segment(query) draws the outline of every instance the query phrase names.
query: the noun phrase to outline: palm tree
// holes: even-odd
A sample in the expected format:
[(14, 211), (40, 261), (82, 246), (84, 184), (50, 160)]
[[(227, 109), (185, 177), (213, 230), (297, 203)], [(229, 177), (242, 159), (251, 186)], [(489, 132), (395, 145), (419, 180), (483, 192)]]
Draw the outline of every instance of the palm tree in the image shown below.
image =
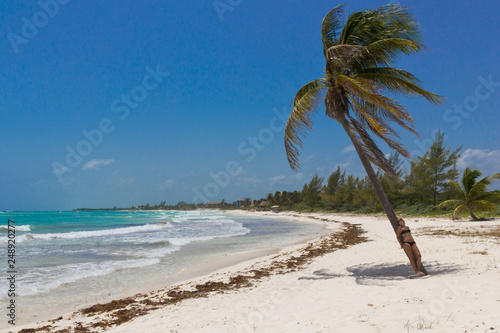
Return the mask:
[(455, 208), (453, 215), (454, 220), (460, 212), (464, 210), (468, 210), (472, 219), (476, 221), (481, 220), (474, 215), (473, 210), (480, 210), (492, 212), (496, 211), (496, 204), (493, 202), (500, 200), (500, 191), (487, 191), (488, 187), (494, 179), (500, 179), (500, 173), (490, 176), (485, 177), (478, 181), (475, 181), (482, 176), (482, 172), (477, 169), (471, 169), (467, 167), (464, 172), (462, 177), (461, 184), (455, 181), (450, 181), (448, 182), (460, 192), (460, 199), (443, 201), (437, 208), (441, 209), (448, 206), (454, 206)]
[(387, 97), (383, 93), (401, 93), (408, 96), (422, 96), (434, 104), (440, 104), (442, 97), (424, 90), (415, 76), (408, 72), (391, 66), (399, 54), (412, 54), (424, 49), (419, 26), (407, 9), (397, 5), (388, 5), (372, 10), (354, 12), (344, 21), (344, 5), (340, 5), (331, 10), (323, 20), (321, 30), (326, 67), (324, 77), (309, 82), (299, 90), (293, 101), (293, 108), (286, 125), (284, 136), (287, 158), (292, 169), (297, 170), (299, 166), (298, 155), (303, 145), (302, 140), (312, 127), (312, 119), (324, 101), (326, 115), (340, 123), (352, 142), (388, 217), (394, 230), (397, 230), (397, 218), (370, 162), (389, 173), (394, 173), (387, 158), (374, 141), (373, 135), (381, 139), (403, 156), (409, 157), (409, 152), (396, 140), (400, 136), (389, 124), (394, 123), (409, 131), (418, 135), (413, 126), (413, 119), (404, 107), (394, 99)]

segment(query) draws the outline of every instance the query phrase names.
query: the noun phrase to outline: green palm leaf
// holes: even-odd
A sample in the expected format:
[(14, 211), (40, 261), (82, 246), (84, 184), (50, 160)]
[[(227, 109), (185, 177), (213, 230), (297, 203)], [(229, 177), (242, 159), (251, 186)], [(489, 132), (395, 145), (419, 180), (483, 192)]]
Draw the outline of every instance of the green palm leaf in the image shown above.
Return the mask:
[(457, 206), (454, 211), (453, 216), (455, 219), (459, 213), (463, 211), (468, 209), (468, 206), (464, 204), (460, 204), (462, 205)]
[(356, 12), (350, 15), (346, 23), (345, 31), (341, 39), (342, 43), (350, 44), (367, 45), (375, 41), (393, 37), (402, 38), (419, 42), (422, 40), (420, 29), (413, 16), (404, 7), (396, 5), (387, 5), (372, 10), (368, 10), (360, 12)]
[(321, 103), (323, 98), (326, 87), (323, 79), (318, 79), (308, 83), (299, 90), (293, 101), (293, 109), (288, 119), (284, 133), (284, 139), (287, 156), (289, 163), (295, 171), (298, 168), (299, 164), (298, 158), (300, 150), (303, 146), (301, 139), (307, 135), (307, 130), (312, 129), (312, 119)]
[(473, 213), (474, 210), (478, 210), (492, 212), (496, 212), (496, 202), (500, 200), (500, 191), (487, 191), (488, 187), (493, 179), (500, 179), (499, 174), (483, 178), (478, 181), (476, 180), (483, 175), (480, 170), (467, 167), (463, 173), (461, 181), (461, 186), (458, 182), (450, 181), (450, 184), (458, 190), (461, 200), (448, 200), (441, 203), (437, 208), (443, 208), (452, 205), (456, 205), (454, 217), (461, 211), (465, 209), (469, 210), (471, 215), (474, 220), (478, 220)]
[[(344, 23), (344, 5), (339, 5), (331, 10), (324, 18), (321, 25), (321, 33), (326, 64), (325, 78), (310, 82), (300, 89), (293, 101), (293, 107), (285, 131), (285, 146), (289, 163), (295, 171), (298, 167), (298, 157), (306, 132), (312, 128), (312, 118), (320, 106), (320, 96), (324, 96), (325, 110), (329, 117), (342, 123), (345, 129), (351, 129), (361, 145), (362, 150), (371, 162), (388, 172), (392, 172), (387, 159), (375, 142), (371, 135), (383, 140), (392, 149), (407, 157), (409, 153), (398, 140), (399, 134), (391, 127), (394, 123), (411, 132), (418, 135), (413, 126), (413, 119), (404, 107), (394, 99), (384, 96), (381, 91), (399, 93), (409, 96), (421, 96), (436, 104), (442, 101), (441, 97), (425, 90), (420, 85), (420, 81), (410, 73), (390, 66), (399, 55), (416, 53), (424, 49), (419, 26), (406, 8), (396, 5), (389, 5), (371, 10), (359, 11), (350, 14)], [(346, 119), (350, 124), (343, 124)]]
[(485, 200), (476, 200), (472, 203), (471, 207), (474, 209), (478, 209), (484, 211), (494, 212), (496, 209), (496, 205), (493, 203), (489, 201)]
[(456, 206), (454, 207), (464, 204), (464, 201), (460, 200), (457, 200), (453, 199), (451, 200), (447, 200), (439, 204), (437, 208), (439, 209), (443, 209), (452, 206)]
[(323, 19), (321, 29), (322, 33), (322, 37), (324, 52), (326, 55), (326, 50), (332, 46), (338, 44), (341, 32), (342, 23), (344, 14), (344, 9), (345, 3), (332, 9)]
[(393, 93), (401, 93), (410, 96), (422, 96), (432, 103), (436, 104), (440, 104), (444, 99), (440, 96), (432, 93), (425, 90), (418, 85), (412, 77), (407, 78), (399, 72), (393, 68), (370, 68), (362, 70), (364, 72), (356, 74), (356, 77), (370, 80), (376, 83), (381, 87), (384, 88)]

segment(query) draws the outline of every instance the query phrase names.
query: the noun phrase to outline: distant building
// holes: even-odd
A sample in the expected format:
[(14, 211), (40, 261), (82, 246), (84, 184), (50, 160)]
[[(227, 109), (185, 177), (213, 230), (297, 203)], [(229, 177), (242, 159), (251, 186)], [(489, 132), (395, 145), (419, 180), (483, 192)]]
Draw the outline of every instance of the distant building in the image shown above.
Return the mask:
[(280, 206), (276, 205), (275, 205), (271, 207), (271, 210), (276, 213), (278, 213), (282, 211), (282, 208)]
[(244, 204), (245, 200), (246, 199), (237, 199), (236, 202), (234, 202), (235, 207), (240, 207)]
[(259, 204), (258, 209), (258, 210), (263, 211), (263, 210), (267, 210), (268, 201), (264, 200)]
[(207, 202), (206, 204), (206, 208), (220, 208), (221, 204), (221, 202)]

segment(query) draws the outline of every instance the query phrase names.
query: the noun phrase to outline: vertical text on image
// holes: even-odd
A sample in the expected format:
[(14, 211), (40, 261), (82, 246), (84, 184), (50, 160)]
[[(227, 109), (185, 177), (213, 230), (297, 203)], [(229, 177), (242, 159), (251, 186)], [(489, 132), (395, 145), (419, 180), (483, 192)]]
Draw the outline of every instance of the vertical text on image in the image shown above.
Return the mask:
[(15, 221), (9, 219), (7, 223), (8, 236), (7, 249), (7, 260), (8, 268), (7, 272), (8, 288), (7, 295), (9, 299), (7, 310), (8, 323), (15, 326), (16, 314), (16, 274), (17, 274), (15, 257), (16, 259), (16, 244)]

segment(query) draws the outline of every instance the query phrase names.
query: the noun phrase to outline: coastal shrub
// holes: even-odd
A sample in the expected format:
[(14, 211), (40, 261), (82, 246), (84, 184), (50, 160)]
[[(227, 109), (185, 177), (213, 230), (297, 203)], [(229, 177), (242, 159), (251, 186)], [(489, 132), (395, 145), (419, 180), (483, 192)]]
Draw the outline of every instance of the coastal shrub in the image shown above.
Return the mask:
[(300, 203), (295, 206), (295, 210), (300, 212), (301, 211), (311, 211), (311, 207), (307, 206), (305, 203)]
[(339, 209), (339, 211), (344, 212), (352, 212), (358, 209), (359, 208), (355, 205), (351, 203), (344, 203)]
[(401, 210), (402, 214), (413, 215), (423, 215), (433, 213), (437, 211), (437, 207), (433, 205), (430, 205), (422, 203), (418, 203), (418, 204), (413, 205)]
[(365, 207), (362, 207), (356, 210), (355, 212), (360, 214), (364, 214), (373, 213), (375, 211), (374, 207), (367, 206), (363, 206)]

